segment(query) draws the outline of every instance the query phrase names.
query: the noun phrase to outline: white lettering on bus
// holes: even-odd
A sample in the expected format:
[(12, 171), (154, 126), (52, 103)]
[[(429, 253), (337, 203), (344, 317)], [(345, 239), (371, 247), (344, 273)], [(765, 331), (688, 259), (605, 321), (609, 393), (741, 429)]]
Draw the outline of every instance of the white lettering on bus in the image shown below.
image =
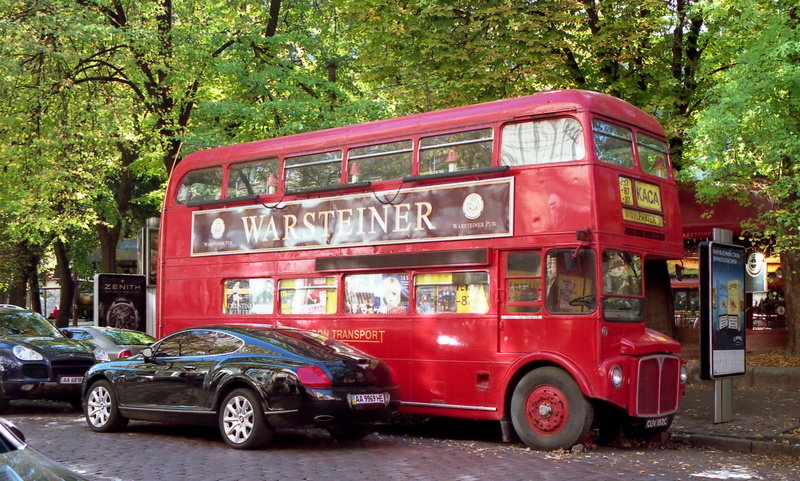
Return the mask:
[(389, 206), (384, 204), (383, 208), (385, 217), (381, 218), (379, 213), (375, 207), (368, 207), (372, 213), (372, 218), (370, 234), (376, 233), (375, 226), (376, 219), (385, 234), (388, 232), (387, 227), (387, 221), (389, 214)]
[[(418, 202), (415, 204), (417, 207), (417, 226), (415, 230), (420, 231), (425, 230), (422, 226), (422, 221), (427, 225), (429, 230), (435, 230), (437, 227), (433, 226), (429, 218), (432, 213), (433, 208), (431, 203), (427, 202)], [(422, 212), (424, 207), (424, 213)]]
[(430, 202), (417, 202), (382, 206), (382, 210), (376, 207), (360, 207), (355, 210), (351, 208), (320, 211), (308, 211), (302, 214), (302, 221), (295, 214), (287, 214), (272, 216), (264, 214), (241, 217), (246, 242), (251, 245), (264, 242), (311, 239), (319, 237), (320, 230), (324, 233), (329, 233), (335, 229), (336, 233), (343, 236), (374, 234), (380, 230), (385, 234), (414, 231), (437, 230), (432, 221), (433, 207)]

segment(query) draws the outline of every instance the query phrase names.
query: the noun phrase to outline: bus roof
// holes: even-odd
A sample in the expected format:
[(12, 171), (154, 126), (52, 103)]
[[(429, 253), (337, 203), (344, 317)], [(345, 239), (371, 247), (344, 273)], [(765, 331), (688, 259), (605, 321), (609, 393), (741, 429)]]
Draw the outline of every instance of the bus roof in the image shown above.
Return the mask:
[(458, 107), (364, 123), (208, 149), (192, 153), (176, 166), (176, 171), (191, 169), (231, 162), (294, 154), (310, 153), (333, 149), (346, 145), (356, 146), (409, 137), (421, 134), (440, 132), (464, 127), (486, 125), (491, 123), (552, 113), (563, 113), (588, 111), (623, 121), (660, 136), (664, 135), (663, 129), (656, 120), (630, 103), (609, 95), (586, 90), (571, 89), (546, 91), (527, 96)]

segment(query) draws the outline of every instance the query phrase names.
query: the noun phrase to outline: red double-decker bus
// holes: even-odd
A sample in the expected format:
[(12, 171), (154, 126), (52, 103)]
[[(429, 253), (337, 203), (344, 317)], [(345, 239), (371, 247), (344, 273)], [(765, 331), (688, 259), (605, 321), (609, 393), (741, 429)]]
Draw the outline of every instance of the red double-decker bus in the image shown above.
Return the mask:
[(160, 230), (156, 333), (161, 336), (184, 327), (221, 322), (248, 322), (296, 326), (348, 342), (389, 362), (400, 379), (402, 410), (414, 414), (501, 421), (505, 438), (515, 433), (530, 447), (545, 449), (570, 447), (594, 426), (611, 431), (622, 426), (663, 431), (669, 427), (683, 391), (685, 375), (678, 342), (645, 327), (648, 315), (669, 314), (668, 281), (658, 281), (666, 260), (680, 258), (683, 252), (678, 200), (663, 129), (656, 120), (620, 99), (589, 91), (565, 90), (206, 150), (190, 154), (175, 167), (167, 189)]

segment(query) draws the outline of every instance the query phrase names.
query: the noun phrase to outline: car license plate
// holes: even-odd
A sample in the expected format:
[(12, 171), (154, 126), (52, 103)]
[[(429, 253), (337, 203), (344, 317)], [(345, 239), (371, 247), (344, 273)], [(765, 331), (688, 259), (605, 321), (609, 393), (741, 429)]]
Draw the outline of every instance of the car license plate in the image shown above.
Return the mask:
[(76, 376), (70, 377), (64, 376), (59, 379), (59, 383), (62, 384), (80, 384), (82, 383), (84, 378), (81, 376)]
[(379, 404), (382, 405), (386, 405), (389, 395), (388, 393), (370, 393), (368, 394), (348, 394), (348, 399), (351, 406), (356, 406), (375, 405)]
[(670, 421), (668, 415), (667, 417), (655, 418), (651, 419), (647, 419), (645, 423), (645, 429), (653, 429), (662, 428), (668, 426)]

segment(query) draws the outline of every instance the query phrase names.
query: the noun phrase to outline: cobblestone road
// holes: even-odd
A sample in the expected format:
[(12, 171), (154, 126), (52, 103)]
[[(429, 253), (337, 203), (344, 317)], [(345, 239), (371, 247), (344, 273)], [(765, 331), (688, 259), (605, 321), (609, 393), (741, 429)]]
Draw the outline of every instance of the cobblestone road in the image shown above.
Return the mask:
[(56, 403), (31, 403), (16, 404), (3, 416), (15, 422), (26, 434), (30, 446), (94, 481), (159, 481), (354, 480), (508, 480), (578, 480), (585, 481), (658, 479), (696, 481), (706, 479), (800, 480), (799, 460), (691, 449), (680, 446), (624, 448), (597, 447), (578, 453), (530, 451), (520, 444), (501, 444), (494, 424), (446, 421), (425, 429), (382, 431), (361, 441), (348, 443), (336, 442), (321, 430), (279, 430), (270, 448), (259, 451), (235, 451), (226, 446), (215, 429), (132, 422), (124, 433), (100, 434), (90, 431), (81, 414)]

